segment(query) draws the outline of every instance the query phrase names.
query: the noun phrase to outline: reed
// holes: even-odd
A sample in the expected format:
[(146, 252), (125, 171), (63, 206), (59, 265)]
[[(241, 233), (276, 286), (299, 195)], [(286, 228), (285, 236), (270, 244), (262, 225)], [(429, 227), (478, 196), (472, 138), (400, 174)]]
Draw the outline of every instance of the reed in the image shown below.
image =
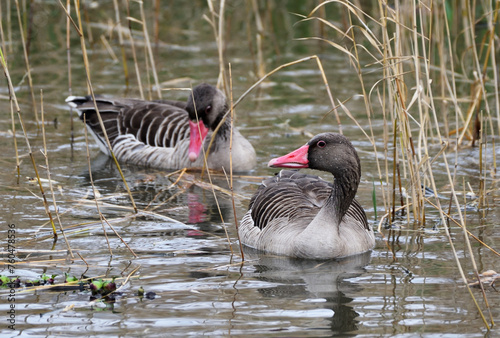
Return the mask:
[[(11, 112), (12, 116), (12, 109), (15, 107), (17, 114), (28, 150), (29, 155), (34, 171), (37, 181), (42, 197), (45, 210), (48, 217), (49, 217), (53, 232), (53, 237), (55, 241), (58, 237), (55, 225), (53, 221), (52, 215), (50, 211), (46, 197), (38, 171), (35, 159), (28, 136), (26, 130), (20, 107), (19, 106), (15, 92), (9, 72), (6, 61), (3, 52), (0, 48), (0, 62), (4, 71), (4, 73), (7, 79), (9, 94), (10, 94)], [(19, 165), (18, 156), (16, 155), (17, 161), (18, 175), (19, 177)], [(17, 149), (16, 152), (17, 155)]]
[(214, 38), (217, 45), (219, 65), (219, 73), (217, 83), (217, 87), (222, 88), (228, 96), (228, 80), (226, 74), (224, 56), (224, 28), (225, 0), (220, 0), (220, 7), (218, 13), (216, 10), (211, 0), (207, 0), (207, 4), (209, 9), (210, 14), (210, 18), (205, 15), (203, 17), (209, 24), (212, 28), (214, 34)]
[(124, 40), (123, 33), (121, 25), (120, 12), (118, 2), (118, 0), (113, 0), (113, 4), (115, 15), (115, 21), (116, 21), (115, 25), (119, 39), (119, 45), (122, 57), (123, 68), (125, 81), (125, 84), (128, 89), (129, 86), (129, 74), (128, 70), (126, 50), (124, 44)]
[[(71, 33), (71, 19), (68, 15), (66, 18), (66, 51), (67, 65), (68, 87), (68, 91), (69, 95), (72, 95), (72, 82), (71, 59), (71, 45), (70, 41)], [(74, 139), (73, 111), (73, 108), (70, 108), (70, 120), (71, 142), (70, 141), (71, 147), (73, 147)], [(67, 0), (65, 9), (67, 13), (71, 13), (71, 0)]]
[[(101, 212), (98, 200), (96, 194), (96, 190), (92, 176), (92, 172), (90, 158), (89, 143), (88, 136), (88, 132), (85, 127), (85, 135), (87, 155), (87, 160), (89, 171), (90, 180), (94, 197), (95, 204), (99, 217), (101, 221), (102, 228), (107, 242), (109, 251), (111, 256), (113, 255), (109, 239), (106, 232), (106, 228), (104, 222), (115, 234), (127, 248), (136, 258), (138, 257), (135, 253), (119, 234), (112, 225)], [(137, 214), (137, 210), (134, 204), (134, 210)], [(84, 124), (86, 123), (85, 118), (85, 114), (84, 117)]]
[(52, 182), (50, 170), (46, 140), (45, 124), (43, 98), (43, 92), (41, 89), (40, 93), (41, 103), (41, 122), (43, 145), (43, 155), (45, 159), (45, 165), (47, 173), (47, 177), (48, 181), (53, 204), (54, 210), (59, 227), (65, 241), (69, 253), (72, 259), (74, 257), (73, 252), (69, 242), (63, 229), (62, 223), (59, 214)]
[[(126, 2), (127, 15), (128, 21), (127, 19), (129, 31), (129, 38), (131, 49), (137, 80), (137, 84), (139, 91), (141, 100), (145, 98), (143, 89), (142, 85), (140, 68), (138, 63), (136, 50), (134, 41), (133, 37), (132, 24), (133, 20), (130, 15), (130, 5), (128, 0)], [(122, 62), (126, 62), (125, 58)]]
[[(2, 2), (0, 2), (0, 34), (1, 46), (2, 50), (6, 52), (7, 51), (6, 46), (6, 39), (4, 31), (4, 23), (3, 25), (4, 19), (4, 13), (2, 5)], [(11, 16), (7, 15), (5, 16), (9, 17)]]
[[(19, 153), (16, 135), (16, 129), (14, 113), (14, 106), (15, 102), (18, 109), (17, 103), (14, 100), (10, 100), (10, 110), (11, 126), (12, 130), (14, 147), (15, 155), (16, 160), (17, 184), (19, 184), (20, 178), (20, 166)], [(7, 51), (3, 31), (3, 27), (2, 20), (0, 20), (0, 35), (2, 47), (0, 49), (0, 57), (2, 66), (4, 70), (4, 73), (8, 80), (9, 84), (9, 92), (13, 88), (10, 78), (8, 70), (7, 55), (2, 51)], [(1, 7), (0, 3), (0, 18), (2, 18)]]
[(36, 101), (34, 91), (32, 78), (31, 74), (31, 70), (25, 38), (23, 26), (23, 22), (21, 18), (21, 11), (19, 5), (18, 0), (15, 0), (16, 7), (17, 11), (18, 22), (19, 26), (22, 45), (27, 75), (28, 79), (28, 83), (32, 99), (33, 111), (37, 124), (39, 123), (39, 117), (38, 117)]
[[(343, 133), (342, 120), (347, 118), (352, 120), (371, 144), (377, 169), (373, 187), (380, 200), (374, 200), (375, 208), (379, 208), (378, 230), (388, 241), (396, 235), (393, 231), (385, 232), (399, 219), (406, 219), (406, 224), (415, 230), (425, 227), (431, 213), (438, 214), (444, 227), (463, 281), (467, 284), (465, 269), (458, 259), (455, 247), (461, 244), (468, 253), (472, 271), (479, 279), (479, 275), (469, 237), (498, 256), (494, 248), (490, 248), (476, 236), (463, 210), (467, 203), (458, 196), (470, 185), (478, 197), (478, 207), (482, 212), (490, 201), (487, 193), (496, 188), (496, 139), (500, 133), (500, 104), (496, 38), (500, 2), (476, 1), (434, 2), (430, 0), (394, 1), (393, 7), (381, 0), (373, 1), (370, 11), (364, 9), (361, 1), (331, 0), (321, 2), (306, 15), (299, 15), (301, 25), (319, 24), (318, 36), (301, 37), (299, 41), (314, 41), (322, 44), (327, 52), (343, 53), (357, 77), (368, 123), (365, 128), (348, 109), (347, 99), (333, 97), (321, 57), (313, 55), (272, 67), (265, 60), (266, 21), (261, 14), (260, 2), (252, 0), (246, 2), (248, 30), (250, 45), (255, 58), (256, 81), (240, 97), (233, 101), (232, 78), (224, 52), (230, 34), (226, 1), (208, 1), (206, 20), (212, 29), (218, 56), (218, 86), (224, 88), (232, 104), (225, 117), (235, 119), (235, 108), (254, 90), (276, 73), (306, 61), (316, 61), (339, 132)], [(155, 96), (162, 98), (152, 41), (158, 43), (158, 16), (155, 16), (153, 35), (151, 42), (144, 4), (138, 2), (140, 17), (134, 19), (130, 12), (130, 1), (113, 0), (114, 27), (118, 35), (118, 43), (126, 88), (133, 81), (126, 62), (133, 62), (138, 90), (141, 98), (145, 98), (143, 82), (153, 80)], [(65, 6), (60, 2), (67, 16), (66, 48), (68, 56), (68, 91), (72, 93), (70, 30), (71, 24), (81, 37), (81, 46), (89, 89), (93, 93), (85, 44), (92, 41), (90, 28), (91, 18), (86, 17), (87, 39), (82, 34), (84, 27), (78, 1), (74, 2), (78, 19), (76, 24), (70, 17), (71, 1), (67, 0)], [(170, 199), (157, 204), (159, 193), (143, 211), (137, 209), (125, 177), (121, 174), (133, 207), (124, 209), (127, 214), (122, 220), (146, 214), (167, 221), (172, 219), (154, 213), (160, 206), (186, 191), (180, 184), (187, 182), (185, 170), (171, 175), (176, 178), (167, 189), (179, 188)], [(208, 184), (197, 178), (190, 183), (212, 192), (217, 200), (217, 193), (231, 196), (237, 226), (235, 198), (244, 198), (233, 191), (233, 172), (229, 172), (228, 189), (216, 185), (211, 181), (215, 174), (207, 170)], [(464, 179), (458, 168), (461, 149), (471, 146), (478, 147), (477, 177)], [(9, 88), (13, 96), (11, 113), (18, 178), (20, 173), (14, 117), (14, 111), (22, 118), (8, 73), (7, 59), (2, 53), (2, 65), (9, 81)], [(35, 115), (38, 120), (20, 7), (16, 1), (19, 28)], [(437, 197), (440, 187), (436, 178), (435, 164), (439, 164), (449, 188), (449, 199), (445, 203)], [(0, 22), (1, 51), (11, 47), (4, 40), (12, 41), (10, 15)], [(133, 23), (140, 25), (144, 47), (144, 61), (138, 61)], [(343, 16), (344, 27), (327, 17), (326, 6), (334, 6)], [(93, 187), (95, 203), (104, 230), (104, 223), (111, 224), (99, 209), (103, 202)], [(449, 227), (461, 227), (465, 242), (452, 241)], [(382, 116), (382, 134), (378, 135), (372, 124), (378, 113)], [(421, 185), (432, 187), (435, 196), (425, 197)], [(126, 11), (128, 31), (122, 29), (122, 11)], [(113, 39), (105, 39), (102, 34), (103, 43), (113, 50)], [(365, 75), (370, 72), (381, 75), (375, 81)], [(48, 149), (43, 152), (48, 165)], [(7, 14), (11, 3), (7, 0)], [(89, 201), (81, 204), (88, 208)], [(218, 206), (224, 229), (225, 224)], [(153, 9), (160, 5), (156, 0)], [(3, 9), (0, 1), (0, 17)]]
[[(479, 275), (469, 241), (473, 236), (466, 228), (466, 219), (462, 211), (464, 206), (457, 197), (457, 167), (460, 148), (467, 146), (479, 146), (478, 183), (476, 190), (481, 205), (487, 205), (485, 170), (496, 172), (496, 156), (487, 156), (485, 150), (489, 147), (495, 155), (494, 142), (500, 128), (500, 123), (495, 130), (490, 106), (499, 107), (498, 91), (497, 74), (495, 55), (494, 28), (498, 20), (499, 3), (481, 2), (481, 6), (473, 8), (470, 1), (461, 1), (452, 3), (415, 0), (409, 2), (395, 1), (393, 8), (382, 1), (377, 1), (377, 10), (366, 14), (359, 2), (332, 0), (322, 2), (303, 18), (304, 22), (314, 20), (325, 24), (340, 41), (344, 41), (342, 45), (336, 39), (328, 40), (321, 37), (309, 37), (304, 39), (324, 41), (345, 55), (357, 71), (364, 100), (370, 131), (364, 135), (372, 144), (375, 155), (380, 151), (376, 145), (371, 120), (375, 110), (382, 110), (384, 120), (384, 143), (382, 151), (385, 156), (385, 163), (380, 163), (376, 155), (380, 190), (386, 214), (382, 217), (390, 225), (395, 220), (398, 208), (398, 198), (404, 190), (409, 192), (406, 202), (400, 201), (403, 209), (409, 209), (406, 215), (409, 223), (424, 228), (426, 221), (426, 208), (435, 208), (444, 225), (450, 220), (463, 228), (465, 239), (464, 246), (469, 253), (471, 265), (475, 275), (479, 280)], [(448, 212), (443, 212), (438, 195), (438, 189), (432, 164), (436, 161), (440, 162), (445, 171), (451, 191)], [(348, 25), (345, 30), (320, 16), (320, 9), (326, 6), (334, 6), (343, 13)], [(445, 230), (464, 284), (468, 283), (449, 231), (445, 225)], [(382, 80), (371, 84), (365, 80), (365, 74), (370, 71), (382, 73)], [(450, 30), (458, 30), (460, 25), (464, 27), (457, 39), (465, 46), (457, 51), (458, 43), (451, 38)], [(483, 20), (488, 25), (482, 39), (477, 38), (476, 26)], [(425, 185), (433, 188), (434, 198), (425, 197), (420, 187)], [(470, 292), (487, 329), (489, 325), (469, 288)], [(458, 88), (469, 85), (468, 94), (463, 94)], [(486, 94), (491, 86), (494, 90), (493, 98), (488, 98)], [(449, 156), (454, 154), (455, 164), (450, 166)], [(456, 215), (449, 215), (452, 205)], [(378, 228), (382, 233), (382, 220)], [(461, 18), (459, 23), (451, 18)], [(455, 112), (449, 110), (450, 102)], [(493, 325), (491, 311), (489, 321)], [(487, 299), (483, 292), (488, 311)], [(461, 67), (457, 69), (457, 60)]]
[(87, 82), (88, 89), (93, 99), (94, 104), (101, 127), (111, 155), (120, 174), (125, 187), (129, 195), (133, 208), (137, 213), (137, 208), (134, 200), (130, 191), (130, 189), (119, 164), (112, 150), (112, 147), (110, 143), (101, 117), (99, 111), (95, 102), (95, 95), (93, 90), (91, 81), (90, 76), (90, 71), (88, 59), (86, 51), (85, 40), (83, 33), (81, 16), (80, 14), (80, 10), (77, 6), (77, 1), (75, 0), (75, 8), (78, 21), (78, 26), (71, 19), (70, 14), (59, 0), (59, 4), (60, 4), (63, 10), (70, 19), (80, 38), (82, 52), (83, 56), (83, 60), (86, 72)]
[[(237, 215), (235, 203), (235, 196), (233, 186), (233, 177), (232, 154), (232, 149), (233, 135), (231, 132), (230, 137), (230, 167), (229, 188), (231, 192), (231, 197), (234, 219), (236, 232), (238, 240), (241, 258), (243, 262), (245, 259), (242, 242), (241, 242), (238, 229), (239, 229), (238, 215)], [(231, 131), (234, 127), (234, 119), (235, 121), (233, 102), (233, 88), (232, 75), (231, 64), (229, 64), (229, 79), (230, 105)]]
[(156, 66), (152, 49), (149, 37), (144, 9), (142, 0), (139, 3), (141, 18), (141, 22), (143, 29), (143, 34), (148, 58), (145, 59), (150, 61), (156, 90), (157, 95), (160, 100), (162, 97), (160, 84), (158, 79), (158, 75), (156, 70)]

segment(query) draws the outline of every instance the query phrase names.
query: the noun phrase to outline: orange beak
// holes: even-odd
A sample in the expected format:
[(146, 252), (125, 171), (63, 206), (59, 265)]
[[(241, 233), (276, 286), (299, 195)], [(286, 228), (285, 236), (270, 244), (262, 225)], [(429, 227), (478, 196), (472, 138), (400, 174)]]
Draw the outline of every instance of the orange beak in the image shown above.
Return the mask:
[(198, 157), (205, 138), (206, 138), (209, 130), (204, 124), (201, 120), (197, 123), (193, 121), (189, 121), (190, 131), (189, 157), (189, 159), (191, 162), (195, 161)]
[(268, 164), (269, 167), (297, 168), (308, 168), (308, 155), (309, 145), (305, 145), (290, 153), (281, 157), (270, 160)]

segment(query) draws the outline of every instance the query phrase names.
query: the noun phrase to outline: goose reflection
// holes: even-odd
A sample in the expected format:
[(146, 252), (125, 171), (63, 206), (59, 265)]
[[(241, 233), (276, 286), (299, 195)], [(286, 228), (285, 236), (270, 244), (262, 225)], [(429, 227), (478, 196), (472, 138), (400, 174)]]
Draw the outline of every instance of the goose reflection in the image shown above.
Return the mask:
[(333, 311), (333, 316), (329, 318), (331, 334), (352, 332), (358, 330), (359, 315), (352, 304), (353, 296), (362, 290), (361, 286), (350, 282), (350, 278), (358, 277), (367, 271), (363, 268), (370, 263), (371, 257), (370, 252), (341, 259), (323, 261), (292, 258), (281, 256), (266, 255), (245, 247), (245, 259), (253, 264), (255, 277), (260, 280), (279, 284), (272, 287), (258, 289), (259, 293), (265, 297), (278, 297), (288, 299), (312, 300), (321, 298), (325, 302), (314, 302), (319, 307)]
[[(224, 220), (233, 218), (233, 208), (231, 200), (227, 194), (217, 193), (218, 207), (208, 183), (204, 185), (208, 179), (202, 179), (199, 172), (185, 172), (177, 183), (178, 174), (168, 177), (172, 171), (161, 171), (154, 169), (146, 169), (132, 165), (122, 164), (122, 169), (133, 193), (134, 201), (141, 210), (153, 211), (158, 214), (165, 215), (185, 224), (199, 226), (201, 231), (218, 232), (218, 226), (213, 226), (221, 223), (221, 213)], [(113, 161), (107, 155), (99, 153), (96, 157), (91, 160), (92, 178), (97, 189), (104, 197), (119, 193), (120, 200), (129, 205), (126, 197), (121, 195), (125, 190), (120, 174)], [(90, 188), (90, 174), (86, 166), (78, 176), (82, 178), (81, 187)], [(212, 178), (215, 186), (227, 188), (227, 181), (223, 178)], [(245, 189), (251, 183), (235, 180), (235, 189)], [(81, 197), (82, 190), (75, 192)], [(171, 185), (176, 182), (175, 187)]]

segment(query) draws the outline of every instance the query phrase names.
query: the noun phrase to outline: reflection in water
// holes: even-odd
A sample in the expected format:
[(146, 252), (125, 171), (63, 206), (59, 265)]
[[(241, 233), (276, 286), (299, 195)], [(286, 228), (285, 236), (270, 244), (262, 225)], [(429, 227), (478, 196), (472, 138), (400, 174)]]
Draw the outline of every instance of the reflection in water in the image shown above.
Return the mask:
[[(181, 222), (189, 224), (198, 224), (204, 229), (200, 230), (211, 232), (215, 230), (212, 225), (221, 223), (221, 212), (224, 220), (231, 220), (233, 216), (232, 202), (226, 194), (217, 194), (218, 206), (206, 178), (202, 179), (199, 172), (183, 174), (177, 184), (171, 186), (179, 176), (178, 174), (168, 177), (173, 171), (161, 171), (154, 169), (143, 168), (121, 164), (125, 176), (133, 194), (136, 203), (139, 209), (152, 210), (157, 213), (169, 216)], [(117, 193), (126, 193), (120, 175), (113, 161), (109, 156), (100, 153), (91, 162), (93, 180), (97, 189), (101, 194), (106, 196)], [(90, 185), (90, 176), (87, 167), (83, 167), (81, 176), (83, 179), (82, 186), (88, 189)], [(227, 184), (226, 180), (214, 180), (214, 185), (224, 188)], [(237, 188), (242, 189), (248, 183), (242, 182)], [(120, 196), (126, 205), (128, 197)]]
[(325, 309), (333, 310), (333, 316), (330, 320), (331, 333), (335, 334), (356, 331), (358, 327), (358, 314), (350, 303), (353, 301), (352, 295), (360, 292), (363, 288), (347, 280), (365, 273), (364, 267), (370, 263), (371, 252), (342, 259), (325, 261), (307, 260), (260, 254), (251, 249), (245, 248), (245, 256), (248, 261), (253, 262), (255, 269), (255, 277), (266, 282), (280, 283), (279, 285), (267, 288), (262, 288), (258, 290), (264, 297), (273, 297), (301, 299), (322, 298), (326, 303), (318, 303)]
[(207, 217), (207, 208), (205, 204), (200, 202), (199, 200), (199, 196), (197, 194), (189, 193), (189, 191), (187, 195), (188, 197), (188, 207), (189, 211), (188, 222), (196, 224), (197, 223), (201, 223), (205, 221), (206, 221)]

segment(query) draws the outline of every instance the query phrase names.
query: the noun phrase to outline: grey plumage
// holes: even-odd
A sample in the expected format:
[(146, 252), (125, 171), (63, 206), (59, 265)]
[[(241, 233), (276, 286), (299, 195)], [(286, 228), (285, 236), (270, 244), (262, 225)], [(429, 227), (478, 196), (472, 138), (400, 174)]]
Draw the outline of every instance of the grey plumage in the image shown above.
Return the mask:
[[(256, 249), (283, 255), (306, 258), (334, 258), (347, 256), (367, 251), (373, 248), (375, 241), (373, 231), (367, 221), (366, 215), (360, 204), (354, 199), (360, 179), (360, 164), (355, 150), (346, 138), (338, 134), (327, 133), (318, 135), (308, 143), (308, 167), (331, 172), (335, 178), (334, 183), (327, 182), (317, 176), (304, 174), (294, 170), (282, 170), (275, 176), (265, 180), (250, 201), (249, 210), (244, 216), (239, 226), (239, 232), (241, 243)], [(319, 140), (327, 142), (324, 149), (319, 149), (316, 145)], [(289, 167), (297, 166), (296, 162), (288, 162), (278, 166)], [(288, 154), (279, 159), (287, 158)]]
[[(188, 151), (190, 140), (190, 132), (189, 121), (202, 121), (209, 130), (202, 147), (206, 150), (212, 136), (212, 132), (228, 109), (225, 96), (217, 89), (211, 85), (201, 84), (193, 89), (193, 92), (185, 102), (165, 100), (153, 101), (147, 101), (132, 99), (96, 97), (96, 103), (104, 123), (106, 131), (116, 157), (120, 161), (139, 165), (164, 169), (178, 169), (186, 167), (203, 167), (203, 162), (202, 152), (193, 162), (188, 159)], [(67, 102), (78, 110), (81, 120), (85, 114), (87, 127), (96, 140), (101, 150), (105, 153), (110, 154), (95, 111), (94, 103), (90, 97), (71, 97), (67, 98)], [(230, 122), (228, 118), (215, 137), (210, 154), (207, 159), (208, 167), (212, 169), (229, 169), (229, 150)], [(233, 131), (233, 170), (238, 171), (250, 170), (254, 167), (256, 160), (255, 152), (251, 144), (234, 127)]]

